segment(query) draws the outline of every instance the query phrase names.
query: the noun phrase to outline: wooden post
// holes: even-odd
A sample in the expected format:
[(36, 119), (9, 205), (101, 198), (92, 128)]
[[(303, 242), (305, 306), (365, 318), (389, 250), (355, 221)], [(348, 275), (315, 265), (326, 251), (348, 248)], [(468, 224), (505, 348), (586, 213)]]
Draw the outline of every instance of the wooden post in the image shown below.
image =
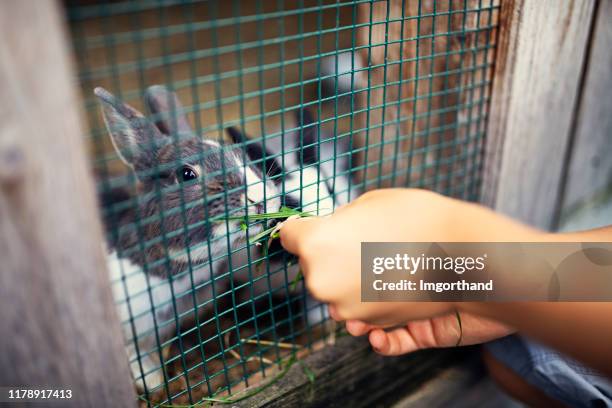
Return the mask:
[(595, 18), (588, 59), (586, 63), (580, 106), (577, 112), (575, 130), (563, 198), (560, 204), (560, 217), (570, 212), (576, 207), (602, 193), (609, 192), (612, 188), (612, 91), (612, 77), (610, 69), (612, 65), (612, 26), (610, 22), (612, 18), (612, 1), (600, 1)]
[(79, 99), (75, 91), (75, 79), (57, 2), (25, 0), (0, 2), (0, 87), (2, 94), (0, 110), (0, 322), (2, 329), (0, 340), (0, 385), (21, 388), (55, 388), (72, 390), (72, 399), (61, 402), (61, 406), (93, 406), (124, 407), (136, 405), (121, 332), (115, 313), (102, 247), (103, 239), (96, 209), (93, 182), (86, 162)]
[(575, 2), (550, 0), (507, 0), (501, 2), (500, 33), (487, 138), (482, 201), (502, 212), (541, 228), (550, 228), (554, 223), (557, 206), (560, 200), (573, 129), (575, 113), (579, 105), (582, 80), (596, 1), (588, 0)]

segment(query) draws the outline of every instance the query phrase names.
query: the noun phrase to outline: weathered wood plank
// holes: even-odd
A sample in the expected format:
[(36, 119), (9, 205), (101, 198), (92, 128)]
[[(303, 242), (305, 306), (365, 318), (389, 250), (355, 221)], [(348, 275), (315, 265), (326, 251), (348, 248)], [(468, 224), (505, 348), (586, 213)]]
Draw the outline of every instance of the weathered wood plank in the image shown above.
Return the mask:
[(507, 122), (508, 106), (510, 100), (509, 95), (512, 85), (513, 76), (511, 71), (513, 67), (513, 63), (516, 59), (516, 55), (518, 40), (518, 28), (521, 16), (520, 12), (524, 0), (506, 0), (501, 3), (497, 43), (497, 51), (495, 57), (495, 65), (491, 95), (489, 122), (484, 154), (483, 175), (481, 190), (481, 202), (491, 207), (495, 206), (497, 191), (497, 184), (499, 180), (499, 173), (501, 168), (505, 131), (505, 126)]
[(584, 201), (603, 191), (612, 188), (612, 77), (611, 73), (612, 61), (612, 1), (600, 1), (598, 7), (593, 30), (590, 55), (587, 63), (580, 107), (576, 120), (576, 128), (566, 182), (565, 192), (562, 205), (561, 216)]
[[(432, 350), (396, 357), (385, 357), (378, 355), (372, 351), (366, 339), (360, 338), (343, 337), (338, 340), (336, 345), (327, 347), (303, 359), (301, 364), (294, 364), (285, 376), (267, 389), (248, 399), (233, 405), (243, 407), (285, 407), (289, 406), (312, 407), (320, 406), (331, 407), (368, 407), (389, 405), (407, 393), (417, 389), (425, 382), (452, 364), (468, 356), (475, 357), (474, 350), (468, 348), (457, 350)], [(303, 365), (315, 374), (315, 380), (311, 383), (305, 373)]]
[[(507, 43), (500, 50), (496, 58), (498, 66), (495, 81), (488, 138), (486, 173), (497, 166), (499, 170), (484, 175), (488, 178), (484, 184), (483, 201), (504, 213), (539, 227), (548, 228), (553, 224), (556, 204), (560, 195), (565, 162), (572, 130), (574, 113), (578, 103), (583, 67), (593, 15), (595, 0), (589, 0), (576, 2), (549, 0), (514, 0), (503, 6), (513, 8), (503, 12), (502, 17), (511, 20), (502, 24), (503, 29), (514, 31), (508, 33), (500, 32), (502, 41)], [(499, 157), (494, 157), (503, 138), (503, 151)]]
[(93, 184), (85, 158), (79, 109), (80, 102), (75, 91), (73, 72), (57, 2), (26, 0), (0, 2), (0, 87), (2, 94), (0, 109), (0, 325), (2, 332), (0, 339), (0, 384), (6, 386), (72, 389), (72, 400), (59, 402), (59, 406), (98, 406), (119, 407), (135, 405), (126, 356), (109, 286), (102, 246), (103, 240), (97, 214)]

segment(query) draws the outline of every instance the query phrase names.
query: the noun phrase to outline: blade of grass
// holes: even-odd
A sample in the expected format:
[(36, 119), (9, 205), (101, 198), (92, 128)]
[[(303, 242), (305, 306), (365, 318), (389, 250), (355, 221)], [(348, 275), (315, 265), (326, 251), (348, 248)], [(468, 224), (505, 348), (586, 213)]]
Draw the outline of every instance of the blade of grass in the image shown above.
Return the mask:
[[(232, 216), (224, 218), (226, 220), (238, 220), (242, 221), (240, 227), (242, 231), (247, 231), (247, 224), (256, 221), (264, 221), (270, 219), (288, 219), (292, 217), (297, 218), (316, 216), (313, 213), (300, 211), (286, 207), (281, 207), (279, 212), (249, 215), (239, 216)], [(250, 243), (257, 243), (267, 237), (269, 241), (281, 237), (278, 231), (280, 224), (276, 226), (265, 229), (250, 239)]]
[(251, 243), (256, 243), (266, 238), (272, 233), (275, 228), (276, 227), (273, 227), (266, 229), (261, 232), (257, 234), (252, 238), (250, 240)]
[(301, 360), (297, 360), (302, 369), (302, 370), (308, 379), (311, 385), (315, 385), (314, 384), (316, 380), (316, 376), (312, 369)]
[(291, 292), (295, 291), (297, 285), (302, 278), (303, 275), (301, 269), (300, 269), (290, 284), (290, 286), (289, 287)]
[(315, 216), (312, 213), (289, 208), (287, 207), (283, 207), (277, 212), (272, 212), (260, 214), (256, 214), (233, 216), (224, 217), (219, 219), (218, 221), (231, 220), (239, 220), (245, 222), (259, 221), (263, 220), (276, 219), (289, 218), (290, 216), (297, 215), (301, 217), (306, 217)]
[(462, 340), (463, 334), (463, 330), (461, 317), (458, 310), (455, 310), (455, 313), (457, 320), (460, 333), (459, 332), (459, 337), (455, 346), (456, 347), (460, 345)]

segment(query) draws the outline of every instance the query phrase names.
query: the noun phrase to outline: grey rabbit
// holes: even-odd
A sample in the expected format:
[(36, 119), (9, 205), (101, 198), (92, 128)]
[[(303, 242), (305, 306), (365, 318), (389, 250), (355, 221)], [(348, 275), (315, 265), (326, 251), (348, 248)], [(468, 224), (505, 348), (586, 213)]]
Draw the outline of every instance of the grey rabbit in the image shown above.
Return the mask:
[[(198, 137), (192, 130), (175, 94), (161, 86), (152, 86), (146, 90), (145, 104), (154, 116), (153, 121), (100, 87), (94, 91), (101, 102), (104, 120), (114, 146), (120, 158), (132, 171), (138, 181), (137, 208), (127, 209), (116, 214), (107, 249), (108, 268), (114, 283), (113, 290), (122, 322), (131, 321), (124, 329), (131, 369), (138, 388), (152, 390), (164, 382), (160, 361), (161, 348), (178, 330), (181, 318), (191, 315), (213, 301), (211, 279), (223, 270), (228, 253), (247, 238), (237, 221), (211, 223), (206, 220), (227, 216), (226, 208), (234, 215), (244, 214), (246, 208), (249, 214), (278, 211), (280, 206), (277, 187), (270, 181), (264, 183), (258, 169), (243, 162), (241, 152), (236, 146), (221, 146), (218, 142)], [(263, 230), (259, 224), (248, 228), (251, 236)], [(196, 303), (192, 295), (194, 288), (198, 288)]]
[[(235, 251), (247, 239), (238, 221), (213, 223), (206, 220), (227, 216), (227, 210), (236, 215), (278, 211), (284, 205), (323, 215), (357, 195), (358, 190), (347, 191), (350, 176), (348, 142), (319, 133), (311, 114), (305, 109), (296, 111), (297, 130), (267, 140), (267, 150), (257, 141), (250, 140), (235, 128), (226, 129), (236, 145), (224, 146), (215, 141), (203, 139), (194, 133), (175, 94), (162, 86), (151, 86), (145, 92), (145, 104), (152, 115), (150, 119), (101, 88), (96, 88), (95, 93), (101, 102), (104, 120), (117, 154), (132, 171), (138, 181), (138, 193), (134, 196), (120, 189), (102, 199), (103, 207), (118, 202), (136, 201), (136, 208), (125, 206), (108, 215), (105, 223), (108, 230), (108, 266), (121, 320), (124, 324), (124, 332), (133, 376), (139, 389), (155, 390), (164, 383), (164, 373), (161, 367), (161, 350), (179, 330), (183, 320), (205, 310), (214, 300), (210, 280), (226, 271), (228, 254), (232, 253), (232, 267), (237, 270), (249, 262), (245, 250)], [(327, 317), (326, 310), (309, 298), (306, 303), (309, 324), (319, 323)], [(269, 271), (280, 271), (286, 262), (276, 241), (270, 250)], [(279, 288), (298, 273), (297, 266), (291, 266), (287, 275), (279, 273), (270, 276), (272, 287)], [(253, 284), (255, 294), (270, 290), (264, 279)], [(248, 227), (251, 238), (263, 229), (259, 224)], [(243, 161), (240, 145), (247, 150), (247, 163)], [(268, 176), (263, 182), (262, 172)]]

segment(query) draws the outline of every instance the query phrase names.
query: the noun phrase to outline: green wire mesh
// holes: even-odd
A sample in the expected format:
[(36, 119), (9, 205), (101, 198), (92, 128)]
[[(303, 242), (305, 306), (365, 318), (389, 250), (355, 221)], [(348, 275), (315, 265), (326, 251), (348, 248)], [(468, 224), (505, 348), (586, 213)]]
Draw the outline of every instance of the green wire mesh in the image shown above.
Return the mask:
[[(136, 243), (123, 256), (160, 247), (162, 254), (142, 267), (147, 270), (164, 270), (176, 256), (188, 258), (183, 271), (165, 278), (191, 282), (181, 291), (171, 293), (162, 306), (173, 312), (159, 320), (153, 311), (144, 312), (154, 319), (150, 333), (134, 330), (139, 318), (132, 310), (138, 300), (128, 288), (130, 271), (123, 268), (112, 282), (124, 311), (125, 340), (137, 378), (148, 375), (142, 362), (149, 356), (159, 364), (149, 370), (164, 375), (158, 387), (138, 387), (142, 406), (192, 404), (243, 395), (281, 374), (290, 361), (333, 340), (337, 328), (327, 320), (325, 307), (309, 301), (292, 264), (296, 261), (276, 247), (267, 251), (247, 241), (232, 247), (229, 237), (254, 227), (226, 225), (226, 235), (193, 244), (188, 237), (196, 228), (213, 228), (207, 204), (222, 201), (226, 218), (249, 208), (229, 208), (231, 195), (249, 188), (229, 183), (238, 166), (222, 159), (218, 174), (206, 175), (224, 180), (219, 191), (203, 191), (197, 200), (187, 199), (187, 184), (167, 185), (157, 180), (147, 193), (160, 200), (178, 190), (176, 207), (155, 212), (139, 213), (142, 188), (137, 175), (118, 159), (92, 89), (102, 86), (142, 113), (147, 111), (141, 100), (149, 86), (163, 84), (176, 92), (195, 134), (230, 145), (227, 128), (239, 128), (250, 140), (237, 146), (245, 163), (263, 171), (262, 178), (278, 182), (287, 174), (271, 176), (265, 162), (272, 158), (287, 172), (287, 152), (303, 159), (309, 147), (304, 137), (316, 128), (315, 146), (333, 145), (333, 154), (318, 161), (330, 161), (332, 172), (318, 172), (315, 182), (305, 179), (301, 170), (292, 169), (301, 184), (291, 192), (283, 182), (273, 194), (264, 190), (266, 201), (297, 193), (303, 206), (319, 213), (334, 209), (321, 207), (320, 189), (310, 203), (302, 190), (324, 182), (335, 196), (350, 198), (372, 188), (404, 186), (426, 188), (469, 200), (478, 199), (500, 0), (229, 1), (169, 0), (111, 1), (66, 0), (66, 8), (90, 132), (87, 137), (100, 195), (119, 189), (130, 192), (128, 200), (101, 203), (110, 241), (120, 236), (122, 227), (137, 231)], [(219, 244), (227, 248), (207, 261), (226, 263), (225, 271), (202, 283), (193, 280), (203, 266), (192, 259)], [(135, 214), (130, 225), (112, 225), (112, 218), (131, 208)], [(251, 160), (248, 147), (258, 145), (267, 153), (261, 160)], [(154, 163), (154, 172), (178, 168), (185, 163)], [(159, 289), (148, 279), (140, 296), (154, 296)], [(171, 254), (171, 246), (177, 239), (187, 243), (185, 253)], [(140, 350), (139, 336), (155, 338), (152, 348)], [(196, 293), (202, 285), (208, 287), (209, 298), (200, 300)], [(182, 220), (180, 228), (163, 228), (175, 218)], [(176, 150), (180, 150), (180, 135), (173, 131), (172, 140)], [(292, 147), (284, 142), (287, 134), (300, 140)], [(303, 120), (307, 111), (315, 120), (307, 127)], [(246, 261), (235, 263), (237, 253), (246, 253)], [(276, 140), (282, 144), (275, 152), (267, 147)], [(158, 226), (154, 237), (145, 231), (152, 225)], [(186, 299), (193, 305), (185, 310), (178, 305)], [(189, 214), (202, 211), (197, 223)], [(201, 151), (197, 160), (205, 162), (208, 157)], [(335, 165), (343, 160), (346, 170)], [(267, 262), (274, 255), (279, 262)]]

